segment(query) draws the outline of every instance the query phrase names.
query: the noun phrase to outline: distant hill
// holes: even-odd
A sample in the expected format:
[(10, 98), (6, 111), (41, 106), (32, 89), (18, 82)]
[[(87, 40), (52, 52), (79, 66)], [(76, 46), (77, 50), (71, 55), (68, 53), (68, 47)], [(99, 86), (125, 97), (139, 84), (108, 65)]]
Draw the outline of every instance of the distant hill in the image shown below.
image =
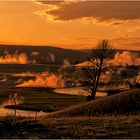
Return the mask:
[[(62, 64), (65, 59), (68, 60), (73, 63), (80, 62), (81, 62), (87, 59), (88, 55), (88, 53), (84, 51), (80, 50), (82, 51), (75, 50), (65, 49), (49, 46), (30, 46), (8, 45), (0, 45), (0, 54), (1, 56), (4, 55), (5, 50), (6, 52), (7, 50), (9, 54), (14, 53), (17, 49), (19, 53), (26, 52), (27, 55), (30, 60), (32, 60), (36, 59), (37, 61), (37, 63), (47, 63)], [(55, 60), (53, 63), (50, 59), (53, 59), (54, 56)], [(35, 55), (38, 53), (40, 55)]]
[[(75, 64), (85, 61), (89, 56), (89, 49), (78, 50), (66, 49), (50, 46), (33, 46), (15, 45), (0, 45), (0, 56), (3, 56), (6, 51), (10, 54), (12, 54), (16, 52), (17, 50), (20, 53), (25, 52), (30, 60), (32, 61), (35, 60), (40, 64), (40, 63), (43, 64), (49, 63), (54, 64), (62, 64), (65, 59)], [(115, 49), (114, 54), (117, 52), (118, 52), (127, 51), (125, 50)], [(129, 50), (133, 52), (138, 52), (140, 56), (140, 51), (137, 51)], [(54, 62), (53, 60), (54, 58)]]

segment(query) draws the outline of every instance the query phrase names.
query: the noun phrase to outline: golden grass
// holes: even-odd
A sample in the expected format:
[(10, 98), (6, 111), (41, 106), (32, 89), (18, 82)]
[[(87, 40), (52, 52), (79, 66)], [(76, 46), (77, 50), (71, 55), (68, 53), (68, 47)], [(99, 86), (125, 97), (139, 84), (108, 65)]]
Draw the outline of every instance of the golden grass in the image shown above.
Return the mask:
[(140, 90), (138, 89), (134, 89), (132, 90), (126, 91), (119, 94), (106, 97), (103, 97), (99, 99), (92, 101), (73, 106), (59, 111), (57, 111), (41, 117), (42, 119), (49, 118), (55, 118), (70, 117), (87, 116), (109, 115), (116, 114), (116, 115), (120, 114), (124, 114), (126, 115), (131, 114), (135, 114), (140, 112)]
[(96, 117), (90, 116), (83, 117), (55, 118), (50, 118), (43, 120), (41, 120), (41, 123), (48, 128), (51, 128), (51, 132), (55, 130), (55, 135), (53, 136), (48, 137), (51, 138), (59, 138), (82, 139), (103, 139), (103, 138), (107, 139), (116, 138), (114, 139), (127, 138), (140, 138), (140, 132), (139, 134), (140, 126), (140, 114), (136, 114), (138, 115), (122, 115), (114, 116), (116, 115), (110, 116), (100, 116)]

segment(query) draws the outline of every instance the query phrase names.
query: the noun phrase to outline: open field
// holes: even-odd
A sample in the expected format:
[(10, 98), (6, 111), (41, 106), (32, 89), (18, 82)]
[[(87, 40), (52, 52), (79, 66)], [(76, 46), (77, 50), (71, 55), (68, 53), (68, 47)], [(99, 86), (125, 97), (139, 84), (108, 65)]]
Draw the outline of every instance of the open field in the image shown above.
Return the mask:
[[(135, 105), (135, 101), (139, 101), (139, 97), (140, 93), (138, 89), (132, 90), (115, 95), (100, 98), (94, 101), (83, 103), (81, 102), (85, 102), (85, 96), (77, 96), (58, 94), (53, 92), (52, 89), (46, 88), (14, 88), (12, 89), (1, 89), (0, 92), (1, 100), (1, 104), (6, 98), (7, 100), (10, 93), (20, 93), (20, 95), (24, 96), (25, 102), (17, 107), (24, 109), (42, 109), (40, 110), (47, 109), (43, 111), (57, 111), (44, 116), (35, 118), (27, 118), (22, 117), (18, 118), (18, 117), (15, 118), (11, 116), (4, 117), (0, 117), (0, 129), (3, 131), (0, 131), (0, 138), (14, 138), (12, 139), (21, 138), (39, 139), (69, 138), (75, 139), (84, 138), (88, 139), (91, 138), (123, 138), (140, 138), (140, 117), (139, 110), (133, 110), (138, 112), (133, 112), (131, 107)], [(113, 112), (113, 114), (100, 112), (101, 107), (103, 111), (113, 111), (111, 110), (118, 111), (122, 110), (126, 111), (125, 114), (121, 115), (117, 112)], [(131, 110), (130, 114), (126, 112)], [(124, 108), (127, 110), (123, 110)]]
[(42, 121), (42, 124), (50, 127), (55, 130), (55, 128), (58, 135), (56, 138), (93, 138), (91, 139), (96, 138), (140, 138), (140, 117), (139, 115), (135, 116), (127, 116), (123, 115), (125, 116), (109, 116), (91, 117), (81, 117), (69, 118), (49, 119), (45, 121)]
[[(16, 93), (24, 97), (24, 102), (18, 105), (17, 104), (17, 109), (31, 110), (34, 111), (44, 111), (49, 112), (56, 111), (62, 109), (63, 109), (72, 105), (87, 101), (85, 96), (78, 96), (70, 95), (58, 94), (54, 92), (53, 93), (53, 89), (45, 88), (9, 88), (9, 89), (4, 88), (2, 89), (1, 87), (0, 92), (0, 102), (1, 104), (5, 101), (9, 99), (9, 95), (12, 94)], [(15, 108), (14, 106), (8, 105), (5, 107), (10, 108)], [(6, 103), (5, 104), (6, 106)]]
[(54, 118), (71, 117), (87, 116), (104, 115), (110, 114), (108, 115), (115, 114), (132, 114), (139, 113), (140, 111), (140, 90), (138, 89), (132, 89), (134, 90), (125, 91), (115, 95), (103, 97), (96, 100), (90, 101), (91, 102), (80, 103), (82, 104), (72, 106), (63, 110), (58, 111), (47, 115), (42, 117), (44, 118), (42, 119), (49, 118)]
[(0, 118), (0, 130), (1, 128), (0, 134), (0, 138), (11, 138), (15, 139), (18, 138), (43, 139), (56, 139), (54, 138), (59, 139), (59, 138), (63, 139), (70, 138), (75, 139), (84, 138), (88, 139), (93, 138), (91, 139), (99, 138), (97, 139), (106, 138), (104, 139), (111, 138), (140, 138), (140, 115), (130, 115), (128, 116), (125, 115), (121, 116), (110, 116), (90, 117), (85, 117), (65, 118), (58, 118), (48, 119), (40, 121), (37, 121), (25, 118), (20, 118), (20, 120), (19, 121), (18, 117), (16, 122), (14, 122), (14, 118)]

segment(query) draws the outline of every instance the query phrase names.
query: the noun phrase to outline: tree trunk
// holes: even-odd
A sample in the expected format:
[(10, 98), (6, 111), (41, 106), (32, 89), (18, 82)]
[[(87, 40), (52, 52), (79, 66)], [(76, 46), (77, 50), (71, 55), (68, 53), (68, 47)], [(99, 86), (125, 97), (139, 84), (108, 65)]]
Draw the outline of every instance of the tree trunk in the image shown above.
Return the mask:
[(97, 69), (95, 69), (95, 72), (93, 82), (92, 89), (91, 96), (94, 101), (95, 98), (95, 87), (97, 75)]
[(16, 117), (16, 100), (17, 99), (13, 98), (15, 108), (14, 111), (14, 117)]
[(98, 85), (101, 72), (101, 70), (103, 62), (101, 60), (99, 68), (97, 71), (95, 82), (94, 86), (94, 90), (92, 92), (92, 97), (93, 101), (95, 98)]

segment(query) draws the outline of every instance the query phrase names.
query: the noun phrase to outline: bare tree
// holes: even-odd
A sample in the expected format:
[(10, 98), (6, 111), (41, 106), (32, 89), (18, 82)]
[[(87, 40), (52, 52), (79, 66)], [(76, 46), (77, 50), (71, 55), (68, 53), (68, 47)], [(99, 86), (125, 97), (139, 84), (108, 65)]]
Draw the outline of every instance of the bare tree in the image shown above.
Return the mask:
[(9, 96), (9, 98), (12, 102), (14, 106), (14, 117), (16, 117), (17, 109), (17, 104), (22, 103), (24, 100), (24, 98), (20, 95), (16, 93), (12, 94)]
[(111, 46), (109, 41), (107, 40), (103, 40), (101, 41), (91, 50), (90, 57), (89, 62), (90, 60), (90, 64), (87, 71), (88, 71), (89, 84), (87, 86), (88, 91), (90, 92), (91, 96), (88, 96), (88, 100), (94, 100), (96, 95), (97, 88), (99, 84), (99, 80), (102, 72), (104, 68), (106, 68), (107, 64), (106, 66), (106, 61), (112, 56), (113, 52), (112, 46)]

